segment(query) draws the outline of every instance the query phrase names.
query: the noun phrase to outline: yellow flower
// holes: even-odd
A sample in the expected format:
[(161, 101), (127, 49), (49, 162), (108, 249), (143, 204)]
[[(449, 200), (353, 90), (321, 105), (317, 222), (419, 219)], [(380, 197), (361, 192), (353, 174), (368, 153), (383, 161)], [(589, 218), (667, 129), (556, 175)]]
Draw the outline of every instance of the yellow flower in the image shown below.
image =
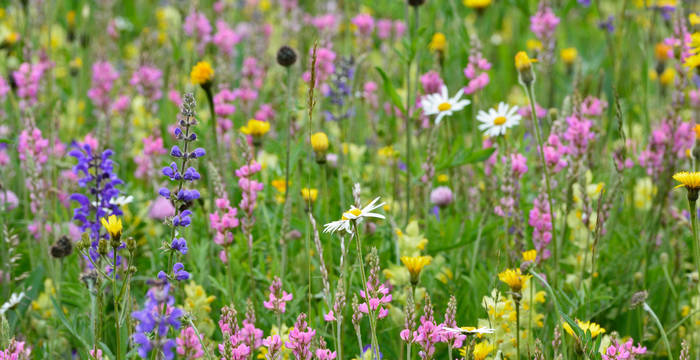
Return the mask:
[(684, 172), (679, 172), (673, 175), (673, 179), (681, 183), (681, 184), (677, 185), (676, 188), (685, 187), (689, 190), (696, 190), (700, 189), (700, 172), (690, 172), (682, 171)]
[(689, 21), (691, 26), (695, 26), (699, 24), (700, 24), (700, 16), (699, 16), (695, 13), (691, 13), (689, 16)]
[(447, 183), (449, 180), (449, 176), (446, 174), (441, 174), (437, 176), (437, 181), (440, 183)]
[(254, 137), (261, 137), (265, 135), (270, 129), (270, 123), (268, 122), (258, 120), (254, 119), (249, 119), (246, 126), (241, 127), (241, 132), (246, 135), (251, 135)]
[(565, 64), (570, 65), (574, 63), (577, 58), (578, 54), (577, 49), (572, 47), (568, 48), (566, 48), (562, 50), (561, 49), (560, 55), (562, 59), (562, 60)]
[(308, 203), (309, 201), (313, 203), (314, 202), (316, 201), (318, 194), (318, 190), (313, 188), (309, 189), (310, 188), (302, 188), (301, 191), (301, 195), (304, 201), (304, 202)]
[(699, 53), (686, 58), (684, 65), (685, 66), (692, 69), (697, 67), (700, 66), (700, 53)]
[(284, 194), (286, 191), (287, 186), (286, 185), (284, 179), (274, 179), (276, 180), (272, 180), (271, 184), (279, 193)]
[(642, 210), (647, 210), (651, 209), (653, 199), (657, 192), (657, 187), (653, 183), (651, 178), (648, 177), (637, 180), (637, 181), (634, 187), (634, 192), (633, 199), (635, 208)]
[(209, 314), (212, 310), (210, 304), (215, 300), (216, 296), (208, 296), (202, 286), (192, 281), (190, 283), (184, 286), (186, 296), (184, 304), (185, 311), (192, 314), (196, 326), (206, 335), (211, 336), (215, 329), (214, 323)]
[(205, 61), (199, 61), (192, 69), (190, 75), (190, 79), (192, 84), (199, 85), (204, 85), (211, 82), (213, 78), (214, 74), (214, 70), (209, 62)]
[(474, 360), (483, 360), (494, 350), (494, 346), (485, 341), (478, 343), (474, 346), (473, 352)]
[(115, 215), (112, 215), (107, 218), (101, 218), (101, 222), (104, 227), (108, 232), (113, 239), (118, 239), (121, 237), (123, 228), (121, 219), (116, 217)]
[(463, 2), (464, 6), (475, 9), (483, 9), (489, 6), (492, 2), (492, 0), (463, 0)]
[(529, 250), (522, 253), (523, 260), (525, 261), (529, 261), (534, 262), (536, 259), (537, 255), (537, 251), (533, 249), (534, 250)]
[(446, 38), (444, 34), (440, 32), (436, 32), (433, 36), (431, 41), (429, 45), (429, 49), (433, 51), (435, 51), (444, 52), (446, 48), (447, 44), (447, 42)]
[(695, 135), (696, 140), (699, 139), (700, 139), (700, 124), (696, 124), (696, 125), (694, 129), (695, 133), (696, 137)]
[(664, 71), (659, 77), (659, 79), (660, 83), (664, 86), (668, 86), (672, 84), (676, 74), (674, 69), (670, 67), (667, 67)]
[(535, 59), (530, 59), (526, 52), (522, 51), (519, 51), (515, 56), (515, 65), (517, 70), (521, 72), (531, 69), (532, 63), (538, 61)]
[(328, 150), (329, 146), (328, 138), (326, 134), (322, 132), (319, 132), (312, 134), (310, 139), (311, 145), (315, 153), (324, 153)]
[(66, 21), (69, 27), (73, 27), (75, 25), (76, 13), (74, 10), (69, 10), (66, 16)]
[(519, 267), (515, 269), (507, 269), (499, 274), (498, 273), (499, 280), (505, 283), (510, 287), (512, 291), (517, 293), (521, 291), (523, 285), (532, 275), (523, 275)]
[[(587, 321), (583, 322), (576, 318), (576, 323), (578, 326), (584, 333), (589, 332), (591, 333), (591, 338), (595, 338), (597, 336), (606, 332), (606, 330), (599, 325), (593, 322)], [(575, 337), (575, 334), (568, 322), (564, 322), (563, 327), (568, 334)]]
[(528, 39), (526, 43), (526, 48), (529, 50), (534, 51), (538, 51), (542, 50), (543, 46), (542, 42), (536, 39)]
[(402, 256), (400, 259), (403, 264), (405, 265), (411, 276), (411, 281), (413, 284), (417, 284), (420, 274), (423, 268), (431, 263), (433, 257), (427, 256), (413, 256), (415, 257)]

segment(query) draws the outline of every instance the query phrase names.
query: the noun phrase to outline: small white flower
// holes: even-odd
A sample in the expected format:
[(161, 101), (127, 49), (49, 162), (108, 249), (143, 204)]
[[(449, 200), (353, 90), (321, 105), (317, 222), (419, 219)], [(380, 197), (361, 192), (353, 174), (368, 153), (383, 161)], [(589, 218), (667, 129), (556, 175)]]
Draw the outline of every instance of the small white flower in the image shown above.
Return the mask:
[(491, 334), (495, 332), (495, 329), (488, 328), (484, 327), (480, 328), (471, 328), (465, 327), (459, 328), (455, 328), (443, 327), (444, 330), (456, 333), (475, 334)]
[(128, 196), (118, 196), (117, 198), (113, 198), (110, 200), (110, 204), (121, 206), (123, 206), (132, 202), (133, 202), (134, 197), (130, 195)]
[(461, 100), (463, 90), (461, 89), (457, 92), (455, 96), (451, 98), (449, 97), (447, 87), (443, 85), (440, 93), (426, 95), (421, 98), (421, 106), (425, 115), (437, 115), (434, 123), (439, 124), (444, 116), (451, 116), (455, 111), (460, 111), (470, 104), (470, 101), (465, 99)]
[(344, 212), (340, 220), (331, 222), (324, 225), (324, 233), (333, 233), (340, 230), (344, 230), (348, 233), (352, 233), (351, 221), (361, 222), (364, 217), (373, 218), (386, 219), (383, 215), (371, 212), (385, 205), (385, 203), (377, 204), (380, 198), (379, 196), (370, 203), (361, 209), (354, 206), (352, 206), (348, 211)]
[(488, 137), (493, 137), (505, 134), (506, 130), (514, 126), (518, 125), (522, 117), (517, 112), (518, 108), (515, 106), (511, 107), (504, 102), (500, 102), (497, 108), (491, 109), (487, 112), (480, 110), (477, 116), (477, 120), (482, 123), (479, 126), (479, 130), (483, 131)]
[(0, 308), (0, 315), (17, 306), (25, 296), (24, 292), (19, 292), (21, 293), (12, 293), (8, 301), (3, 304)]

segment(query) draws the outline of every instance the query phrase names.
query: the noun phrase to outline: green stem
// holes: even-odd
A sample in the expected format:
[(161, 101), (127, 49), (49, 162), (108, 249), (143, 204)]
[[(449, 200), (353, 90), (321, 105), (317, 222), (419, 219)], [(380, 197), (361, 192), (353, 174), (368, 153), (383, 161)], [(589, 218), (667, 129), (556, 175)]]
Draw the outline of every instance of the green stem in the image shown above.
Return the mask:
[(693, 241), (694, 259), (696, 270), (700, 275), (700, 242), (698, 236), (697, 211), (696, 204), (697, 200), (694, 200), (688, 199), (690, 214), (692, 231), (693, 235)]
[(670, 344), (668, 340), (667, 335), (660, 321), (655, 313), (648, 304), (644, 301), (643, 306), (644, 310), (651, 316), (658, 328), (666, 348), (667, 355), (669, 360), (673, 360), (673, 357)]
[(516, 315), (516, 351), (517, 357), (515, 359), (520, 360), (520, 334), (519, 336), (520, 330), (520, 300), (516, 300), (518, 301), (515, 301)]
[(531, 110), (531, 116), (535, 131), (535, 135), (538, 146), (541, 163), (545, 177), (545, 183), (550, 211), (551, 226), (552, 228), (554, 268), (553, 277), (553, 281), (556, 287), (557, 281), (559, 264), (558, 253), (558, 243), (555, 226), (556, 222), (554, 215), (553, 198), (551, 190), (549, 171), (544, 156), (542, 135), (540, 129), (536, 111), (534, 88), (534, 80), (528, 85), (523, 85), (527, 93), (529, 99)]
[(120, 320), (118, 304), (117, 285), (116, 277), (117, 269), (117, 247), (113, 247), (113, 252), (112, 285), (114, 308), (115, 325), (116, 333), (116, 351), (115, 355), (117, 360), (121, 360), (121, 345)]
[(360, 240), (359, 233), (356, 221), (352, 220), (353, 227), (355, 235), (356, 242), (358, 253), (359, 261), (358, 261), (365, 293), (365, 300), (367, 308), (371, 334), (371, 344), (374, 357), (375, 360), (379, 360), (380, 358), (378, 354), (378, 343), (376, 335), (376, 326), (373, 312), (370, 306), (369, 301), (369, 289), (367, 283), (364, 267), (364, 259), (362, 253), (362, 249)]

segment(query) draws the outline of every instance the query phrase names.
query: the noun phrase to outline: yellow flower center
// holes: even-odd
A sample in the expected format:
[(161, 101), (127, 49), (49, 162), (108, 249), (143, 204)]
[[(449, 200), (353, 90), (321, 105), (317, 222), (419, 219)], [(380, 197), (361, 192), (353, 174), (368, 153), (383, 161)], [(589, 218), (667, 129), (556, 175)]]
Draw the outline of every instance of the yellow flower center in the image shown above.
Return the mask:
[(495, 125), (499, 126), (504, 124), (506, 122), (506, 118), (502, 116), (501, 116), (494, 118), (494, 125)]
[[(356, 217), (361, 215), (361, 213), (362, 213), (360, 209), (355, 208), (350, 210), (349, 211), (345, 213), (348, 213), (353, 215)], [(341, 218), (341, 220), (349, 220), (344, 214)]]
[(438, 105), (438, 110), (441, 111), (441, 112), (450, 110), (452, 106), (451, 104), (447, 102), (444, 102)]

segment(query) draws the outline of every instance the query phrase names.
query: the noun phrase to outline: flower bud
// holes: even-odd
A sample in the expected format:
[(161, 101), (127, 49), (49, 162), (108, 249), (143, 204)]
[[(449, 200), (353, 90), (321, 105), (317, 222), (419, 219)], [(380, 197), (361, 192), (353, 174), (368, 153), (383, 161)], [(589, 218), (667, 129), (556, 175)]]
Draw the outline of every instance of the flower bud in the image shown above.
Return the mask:
[(328, 138), (326, 134), (322, 132), (317, 132), (311, 136), (310, 140), (312, 148), (315, 153), (317, 163), (322, 164), (326, 162), (326, 154), (329, 147), (329, 143)]
[(285, 45), (280, 48), (277, 53), (277, 60), (278, 64), (284, 67), (289, 67), (295, 64), (297, 59), (297, 55), (295, 51), (290, 47)]

